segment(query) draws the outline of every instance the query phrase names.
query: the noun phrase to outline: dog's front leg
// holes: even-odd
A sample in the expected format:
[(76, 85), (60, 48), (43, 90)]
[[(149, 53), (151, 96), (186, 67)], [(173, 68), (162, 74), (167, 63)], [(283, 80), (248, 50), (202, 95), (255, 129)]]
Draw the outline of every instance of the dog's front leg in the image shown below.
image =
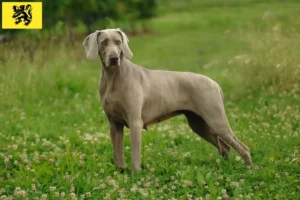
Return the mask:
[(110, 130), (111, 137), (113, 148), (114, 161), (119, 168), (125, 168), (126, 166), (126, 164), (124, 160), (124, 129), (123, 131), (124, 126), (119, 123), (112, 120), (109, 120)]
[(131, 159), (132, 169), (132, 173), (133, 175), (136, 171), (137, 172), (141, 171), (141, 154), (142, 132), (142, 127), (143, 125), (141, 120), (134, 120), (130, 123), (129, 127), (130, 129), (131, 147)]

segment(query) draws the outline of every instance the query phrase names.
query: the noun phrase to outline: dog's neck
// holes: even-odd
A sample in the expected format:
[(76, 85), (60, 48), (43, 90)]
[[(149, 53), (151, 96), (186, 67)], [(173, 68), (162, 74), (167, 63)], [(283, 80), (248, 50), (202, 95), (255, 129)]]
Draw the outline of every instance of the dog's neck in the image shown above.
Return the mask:
[(128, 67), (128, 62), (131, 62), (124, 57), (121, 57), (120, 64), (119, 66), (106, 66), (100, 57), (102, 68), (102, 72), (100, 80), (100, 94), (101, 96), (104, 95), (107, 89), (114, 90), (116, 86), (118, 83), (126, 81), (126, 80), (123, 79), (127, 76), (125, 74)]
[(120, 74), (121, 63), (120, 66), (106, 66), (104, 62), (101, 59), (102, 69), (102, 76), (105, 77), (106, 80), (109, 81)]
[(125, 64), (129, 61), (124, 57), (122, 56), (120, 59), (120, 65), (110, 66), (106, 66), (104, 62), (103, 62), (101, 58), (100, 57), (102, 68), (102, 77), (104, 77), (108, 82), (112, 81), (117, 78), (117, 79), (120, 78), (120, 77), (124, 71), (127, 65)]

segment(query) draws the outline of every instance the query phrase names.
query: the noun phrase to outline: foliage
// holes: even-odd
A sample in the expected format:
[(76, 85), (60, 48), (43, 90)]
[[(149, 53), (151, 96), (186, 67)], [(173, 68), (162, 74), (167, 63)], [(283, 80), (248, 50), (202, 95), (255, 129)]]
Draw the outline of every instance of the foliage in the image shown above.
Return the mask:
[[(98, 21), (103, 22), (103, 28), (107, 25), (108, 21), (106, 20), (119, 20), (132, 23), (142, 20), (142, 21), (147, 20), (155, 16), (156, 4), (157, 6), (156, 0), (112, 0), (64, 0), (63, 1), (57, 0), (43, 0), (43, 28), (48, 30), (56, 26), (59, 21), (63, 21), (67, 25), (73, 26), (79, 21), (83, 21), (87, 25), (88, 29), (87, 31), (90, 32), (90, 28), (92, 24)], [(16, 30), (1, 30), (2, 33), (16, 33)], [(38, 0), (31, 0), (34, 1), (40, 1)], [(7, 0), (13, 2), (13, 0)]]

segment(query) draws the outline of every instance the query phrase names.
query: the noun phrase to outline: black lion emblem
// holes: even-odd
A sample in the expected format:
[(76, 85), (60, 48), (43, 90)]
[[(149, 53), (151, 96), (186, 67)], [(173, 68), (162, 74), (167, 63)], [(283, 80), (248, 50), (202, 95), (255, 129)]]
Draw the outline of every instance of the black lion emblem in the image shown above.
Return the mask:
[(14, 14), (12, 17), (15, 18), (15, 24), (18, 24), (23, 21), (22, 20), (23, 18), (24, 25), (28, 26), (31, 23), (32, 19), (32, 6), (29, 4), (27, 4), (25, 8), (25, 5), (15, 6), (15, 5), (13, 6)]

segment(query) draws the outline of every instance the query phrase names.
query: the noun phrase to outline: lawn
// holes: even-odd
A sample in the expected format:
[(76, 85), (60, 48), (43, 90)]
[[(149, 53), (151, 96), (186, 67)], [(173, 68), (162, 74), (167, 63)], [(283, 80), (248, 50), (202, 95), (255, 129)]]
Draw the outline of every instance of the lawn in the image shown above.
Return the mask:
[(32, 63), (16, 45), (0, 43), (0, 199), (229, 199), (297, 199), (300, 195), (300, 44), (299, 36), (300, 28), (300, 3), (296, 1), (204, 0), (190, 0), (188, 1), (173, 1), (169, 6), (161, 6), (157, 17), (151, 21), (152, 33), (135, 36), (129, 35), (131, 49), (134, 55), (132, 61), (150, 69), (161, 69), (196, 72), (210, 77), (220, 84), (224, 92), (226, 112), (230, 123), (238, 138), (249, 146), (254, 164), (247, 168), (236, 152), (232, 150), (231, 159), (227, 161), (220, 156), (215, 148), (191, 131), (184, 116), (180, 116), (149, 127), (147, 131), (143, 131), (142, 160), (142, 172), (131, 178), (130, 145), (128, 128), (125, 133), (125, 155), (128, 169), (121, 171), (112, 163), (112, 148), (106, 118), (99, 102), (98, 83), (101, 70), (100, 61), (87, 61), (82, 43), (84, 38), (78, 38), (73, 48), (51, 40), (45, 40), (42, 44), (38, 44)]

